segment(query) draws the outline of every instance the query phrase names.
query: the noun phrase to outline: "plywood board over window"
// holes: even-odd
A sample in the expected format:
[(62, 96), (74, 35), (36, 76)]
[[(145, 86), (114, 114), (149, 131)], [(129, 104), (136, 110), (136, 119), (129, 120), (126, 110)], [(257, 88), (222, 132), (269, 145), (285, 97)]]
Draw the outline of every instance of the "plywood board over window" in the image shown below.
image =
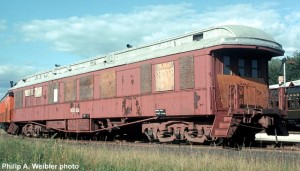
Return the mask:
[(76, 92), (77, 87), (76, 84), (76, 80), (72, 80), (70, 81), (66, 81), (64, 84), (64, 98), (65, 102), (71, 102), (76, 100), (77, 94), (77, 90)]
[(100, 92), (101, 98), (107, 98), (116, 96), (116, 76), (115, 71), (112, 71), (104, 73), (101, 74), (100, 83)]
[(156, 79), (156, 91), (161, 91), (174, 90), (174, 63), (172, 62), (165, 62), (167, 63), (156, 64), (155, 70), (156, 69), (155, 73)]
[(117, 95), (120, 96), (129, 96), (136, 95), (140, 94), (140, 68), (134, 68), (132, 69), (131, 69), (119, 71), (116, 73), (117, 79)]
[(179, 59), (179, 63), (180, 81), (180, 87), (181, 89), (185, 89), (194, 88), (194, 60), (193, 56), (188, 56), (186, 57), (182, 57)]
[(33, 105), (33, 101), (32, 97), (34, 94), (34, 89), (33, 88), (31, 89), (24, 90), (25, 102), (25, 106), (28, 107)]
[(80, 100), (85, 100), (92, 99), (93, 95), (93, 75), (90, 75), (82, 77), (80, 79)]

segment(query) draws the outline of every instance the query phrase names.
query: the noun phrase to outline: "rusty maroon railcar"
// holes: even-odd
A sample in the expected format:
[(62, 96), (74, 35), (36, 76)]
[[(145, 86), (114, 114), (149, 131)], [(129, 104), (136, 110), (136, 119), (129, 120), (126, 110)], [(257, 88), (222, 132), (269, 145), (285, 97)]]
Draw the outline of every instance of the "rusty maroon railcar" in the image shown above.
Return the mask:
[(112, 53), (83, 61), (72, 65), (59, 67), (21, 79), (10, 91), (14, 94), (14, 108), (8, 132), (14, 134), (21, 133), (28, 136), (41, 136), (58, 132), (66, 134), (64, 135), (75, 133), (99, 137), (103, 134), (128, 134), (139, 135), (143, 133), (150, 141), (171, 142), (177, 140), (188, 141), (192, 143), (202, 143), (223, 139), (236, 142), (247, 141), (252, 141), (257, 132), (265, 131), (269, 134), (288, 135), (282, 119), (285, 115), (284, 111), (268, 108), (268, 62), (272, 57), (284, 55), (284, 51), (279, 43), (275, 42), (272, 37), (257, 29), (245, 26), (231, 25), (210, 28), (193, 32), (153, 43)]

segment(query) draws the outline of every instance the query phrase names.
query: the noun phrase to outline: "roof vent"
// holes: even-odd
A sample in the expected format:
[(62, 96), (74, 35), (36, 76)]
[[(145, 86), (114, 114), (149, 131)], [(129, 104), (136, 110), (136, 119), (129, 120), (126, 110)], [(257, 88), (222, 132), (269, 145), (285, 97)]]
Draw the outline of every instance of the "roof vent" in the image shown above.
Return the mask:
[(203, 33), (198, 33), (200, 34), (193, 35), (193, 41), (199, 41), (203, 39)]

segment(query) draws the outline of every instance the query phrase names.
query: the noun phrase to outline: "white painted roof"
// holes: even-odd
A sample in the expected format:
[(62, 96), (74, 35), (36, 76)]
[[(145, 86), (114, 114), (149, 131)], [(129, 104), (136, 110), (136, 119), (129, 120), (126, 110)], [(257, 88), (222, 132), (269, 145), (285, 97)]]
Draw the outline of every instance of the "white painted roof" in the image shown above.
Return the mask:
[(280, 87), (289, 87), (289, 84), (290, 86), (291, 82), (286, 82), (285, 86), (282, 84), (283, 85), (275, 84), (271, 85), (270, 84), (269, 89), (276, 89)]
[[(278, 43), (274, 41), (274, 39), (264, 32), (260, 30), (246, 26), (232, 25), (224, 26), (213, 27), (184, 34), (152, 43), (107, 54), (99, 56), (75, 63), (67, 66), (63, 66), (29, 76), (20, 80), (11, 90), (40, 83), (49, 81), (80, 74), (126, 64), (162, 57), (167, 55), (179, 53), (219, 45), (233, 44), (248, 45), (254, 45), (272, 48), (283, 52), (282, 46)], [(198, 34), (201, 40), (193, 40)]]
[(276, 84), (272, 85), (269, 86), (269, 89), (276, 89), (280, 87), (289, 87), (293, 85), (294, 86), (299, 86), (300, 84), (300, 80), (296, 80), (294, 81), (286, 82), (285, 86), (283, 85)]

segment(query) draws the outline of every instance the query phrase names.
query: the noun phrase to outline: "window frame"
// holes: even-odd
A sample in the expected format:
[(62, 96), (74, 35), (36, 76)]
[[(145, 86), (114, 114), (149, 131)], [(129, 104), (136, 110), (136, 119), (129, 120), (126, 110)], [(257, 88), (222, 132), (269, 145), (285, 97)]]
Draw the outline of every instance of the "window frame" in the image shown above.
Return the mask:
[(222, 70), (222, 74), (225, 75), (236, 75), (241, 77), (258, 78), (262, 78), (262, 69), (260, 65), (261, 65), (262, 59), (258, 58), (251, 57), (247, 56), (238, 56), (223, 55), (221, 58), (222, 66), (221, 64)]

